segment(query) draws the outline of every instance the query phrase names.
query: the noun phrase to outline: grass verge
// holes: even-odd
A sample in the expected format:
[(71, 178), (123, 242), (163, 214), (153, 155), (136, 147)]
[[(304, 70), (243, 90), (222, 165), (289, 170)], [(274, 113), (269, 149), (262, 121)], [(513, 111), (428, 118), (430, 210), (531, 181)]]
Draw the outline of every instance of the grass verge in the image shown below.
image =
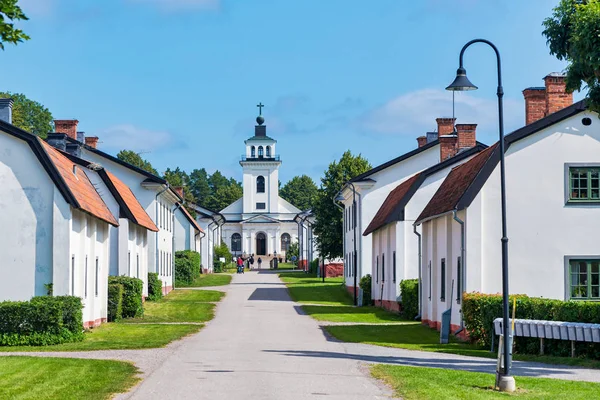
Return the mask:
[(178, 322), (205, 322), (211, 320), (214, 316), (214, 311), (215, 305), (210, 302), (219, 301), (225, 294), (217, 291), (191, 290), (174, 290), (160, 300), (155, 302), (146, 302), (144, 306), (144, 316), (139, 318), (123, 320), (123, 323)]
[(514, 394), (501, 393), (493, 390), (495, 378), (493, 374), (419, 367), (383, 365), (376, 365), (370, 368), (372, 375), (392, 387), (396, 395), (406, 400), (449, 399), (504, 399), (509, 398), (532, 399), (556, 399), (585, 400), (597, 398), (600, 388), (600, 384), (593, 383), (540, 378), (522, 377), (516, 377), (517, 390)]
[(194, 287), (203, 287), (222, 286), (227, 285), (231, 282), (232, 278), (231, 274), (225, 273), (216, 273), (212, 274), (202, 274), (197, 278), (190, 284), (180, 282), (176, 282), (175, 287), (179, 288)]
[(326, 278), (325, 283), (323, 283), (321, 278), (317, 278), (315, 274), (308, 274), (301, 272), (284, 272), (279, 274), (280, 278), (287, 285), (291, 298), (295, 301), (301, 303), (335, 305), (352, 305), (352, 299), (350, 295), (343, 286), (343, 278)]
[(137, 377), (138, 369), (129, 363), (105, 360), (92, 360), (30, 357), (0, 357), (0, 393), (3, 399), (19, 400), (70, 399), (80, 399), (97, 400), (110, 398), (113, 394), (125, 392), (138, 382), (139, 378)]
[(301, 307), (305, 313), (320, 321), (339, 322), (366, 323), (381, 324), (381, 323), (402, 322), (409, 324), (413, 322), (404, 320), (400, 315), (388, 312), (378, 307), (364, 306), (366, 307), (313, 305), (305, 305)]

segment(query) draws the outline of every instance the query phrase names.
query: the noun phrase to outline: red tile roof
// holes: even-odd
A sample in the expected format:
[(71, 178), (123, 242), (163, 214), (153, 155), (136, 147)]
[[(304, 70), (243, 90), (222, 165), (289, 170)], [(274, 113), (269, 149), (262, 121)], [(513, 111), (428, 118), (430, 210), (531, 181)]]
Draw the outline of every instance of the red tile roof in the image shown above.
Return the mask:
[(151, 231), (157, 232), (160, 231), (141, 205), (129, 187), (109, 171), (105, 170), (108, 178), (115, 188), (133, 217), (133, 222)]
[(62, 178), (78, 203), (80, 209), (114, 226), (118, 226), (118, 222), (112, 214), (92, 184), (80, 165), (76, 164), (63, 155), (57, 150), (45, 142), (38, 139)]
[(200, 232), (204, 232), (202, 228), (199, 226), (197, 222), (191, 215), (183, 205), (179, 208), (189, 221), (194, 227), (194, 228)]
[(416, 221), (421, 221), (454, 210), (465, 193), (471, 185), (496, 148), (498, 144), (496, 143), (483, 151), (465, 163), (453, 168), (420, 215)]
[(402, 202), (403, 198), (407, 195), (411, 188), (418, 180), (421, 174), (422, 173), (418, 173), (403, 182), (394, 189), (390, 193), (383, 203), (371, 222), (362, 235), (366, 236), (390, 222), (396, 210), (398, 205)]

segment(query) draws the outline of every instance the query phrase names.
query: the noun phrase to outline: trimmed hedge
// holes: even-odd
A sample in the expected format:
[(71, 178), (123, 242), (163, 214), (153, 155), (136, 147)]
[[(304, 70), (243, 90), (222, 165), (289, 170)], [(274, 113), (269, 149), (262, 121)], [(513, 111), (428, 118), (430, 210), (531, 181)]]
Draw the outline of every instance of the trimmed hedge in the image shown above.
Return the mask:
[[(600, 303), (588, 301), (564, 301), (529, 297), (525, 295), (512, 295), (510, 299), (510, 316), (512, 319), (512, 300), (516, 298), (516, 318), (523, 319), (591, 323), (600, 323)], [(478, 293), (465, 293), (463, 300), (462, 309), (466, 329), (472, 341), (484, 346), (490, 346), (493, 332), (492, 327), (493, 320), (502, 316), (502, 295), (489, 295)], [(544, 353), (553, 356), (569, 357), (571, 353), (570, 341), (544, 339)], [(525, 354), (539, 354), (539, 338), (527, 338), (515, 337), (515, 352)], [(576, 342), (576, 354), (581, 357), (600, 359), (600, 343), (584, 343)]]
[(142, 295), (143, 297), (143, 282), (141, 279), (124, 276), (109, 276), (109, 284), (120, 284), (123, 286), (122, 309), (122, 318), (128, 318), (141, 317), (143, 314)]
[(222, 261), (214, 260), (213, 263), (213, 272), (215, 273), (219, 273), (223, 272), (223, 266), (221, 262)]
[(372, 278), (370, 274), (367, 274), (360, 279), (359, 287), (363, 290), (363, 305), (371, 305), (372, 303), (372, 299), (371, 295), (372, 291)]
[(113, 322), (118, 321), (122, 319), (122, 313), (123, 291), (124, 293), (123, 285), (118, 283), (112, 283), (108, 285), (108, 301), (107, 318), (109, 322)]
[(417, 316), (419, 311), (418, 290), (418, 279), (409, 279), (407, 280), (402, 280), (400, 283), (400, 287), (402, 307), (402, 313), (405, 318), (413, 320)]
[(158, 277), (158, 273), (148, 273), (148, 294), (147, 301), (156, 301), (160, 300), (163, 296), (162, 289), (162, 281)]
[(200, 253), (188, 250), (183, 251), (177, 251), (175, 254), (175, 269), (174, 273), (175, 283), (176, 287), (178, 283), (191, 284), (194, 280), (198, 278), (200, 274)]
[(80, 298), (72, 296), (59, 296), (55, 297), (45, 296), (33, 297), (30, 301), (6, 301), (0, 303), (0, 346), (11, 346), (20, 345), (43, 346), (83, 340), (83, 318), (82, 313), (83, 305)]

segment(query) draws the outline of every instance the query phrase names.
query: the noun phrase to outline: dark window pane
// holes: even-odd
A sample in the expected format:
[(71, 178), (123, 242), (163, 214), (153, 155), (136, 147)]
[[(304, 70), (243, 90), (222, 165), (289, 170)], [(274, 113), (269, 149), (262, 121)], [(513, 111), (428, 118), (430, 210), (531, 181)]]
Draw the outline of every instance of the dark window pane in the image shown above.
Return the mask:
[(600, 297), (600, 286), (593, 286), (591, 289), (591, 296), (592, 298), (596, 298)]

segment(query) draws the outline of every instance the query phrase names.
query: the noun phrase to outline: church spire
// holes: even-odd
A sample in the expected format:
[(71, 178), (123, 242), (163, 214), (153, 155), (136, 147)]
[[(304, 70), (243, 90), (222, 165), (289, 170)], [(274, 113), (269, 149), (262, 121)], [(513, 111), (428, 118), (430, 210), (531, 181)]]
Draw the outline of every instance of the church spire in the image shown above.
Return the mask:
[(259, 136), (266, 137), (266, 127), (267, 126), (263, 125), (265, 121), (264, 117), (262, 115), (262, 109), (264, 106), (261, 101), (257, 106), (259, 109), (259, 116), (257, 116), (256, 120), (257, 124), (255, 127), (255, 136)]

